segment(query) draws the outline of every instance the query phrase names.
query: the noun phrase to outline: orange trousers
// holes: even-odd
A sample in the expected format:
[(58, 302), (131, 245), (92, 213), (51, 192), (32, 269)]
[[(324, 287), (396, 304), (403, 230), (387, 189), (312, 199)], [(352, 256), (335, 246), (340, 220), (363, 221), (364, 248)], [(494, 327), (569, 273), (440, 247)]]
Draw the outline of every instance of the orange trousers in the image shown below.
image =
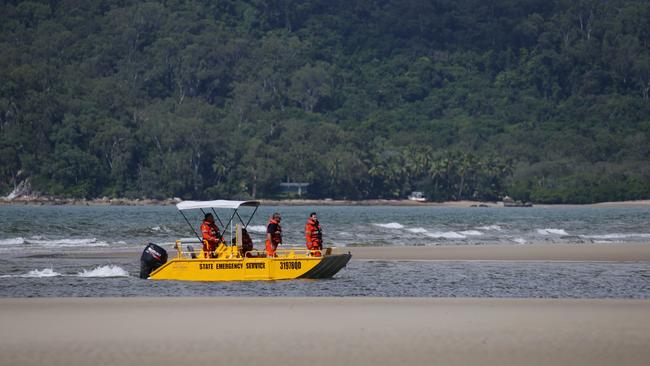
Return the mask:
[[(314, 251), (321, 250), (322, 250), (322, 242), (316, 238), (306, 242), (307, 249)], [(321, 256), (321, 252), (313, 252), (312, 255), (317, 256)]]
[(268, 257), (273, 257), (275, 256), (275, 252), (277, 248), (277, 244), (272, 244), (271, 241), (267, 240), (266, 241), (266, 252)]

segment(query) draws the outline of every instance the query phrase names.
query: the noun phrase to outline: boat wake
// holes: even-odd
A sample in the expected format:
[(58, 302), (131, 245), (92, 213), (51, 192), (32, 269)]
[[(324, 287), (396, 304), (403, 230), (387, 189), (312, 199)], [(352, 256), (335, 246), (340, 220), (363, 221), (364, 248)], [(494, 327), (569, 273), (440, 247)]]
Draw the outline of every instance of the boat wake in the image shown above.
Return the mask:
[(102, 266), (95, 268), (91, 270), (85, 270), (85, 269), (77, 274), (80, 277), (129, 277), (129, 273), (121, 267), (114, 265), (105, 265), (107, 266)]
[(38, 278), (61, 277), (82, 277), (86, 278), (109, 277), (130, 277), (129, 273), (121, 267), (114, 265), (107, 265), (101, 266), (89, 270), (83, 269), (82, 271), (75, 274), (64, 274), (54, 271), (53, 268), (47, 268), (40, 270), (36, 269), (32, 270), (25, 274), (9, 275), (0, 275), (0, 278)]

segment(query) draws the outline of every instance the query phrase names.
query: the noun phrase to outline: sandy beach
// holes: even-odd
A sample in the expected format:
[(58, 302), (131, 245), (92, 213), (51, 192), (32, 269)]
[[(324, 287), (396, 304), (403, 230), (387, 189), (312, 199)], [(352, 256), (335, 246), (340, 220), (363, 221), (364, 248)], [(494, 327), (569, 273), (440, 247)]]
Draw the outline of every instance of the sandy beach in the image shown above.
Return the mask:
[(650, 243), (642, 244), (563, 244), (559, 245), (547, 244), (515, 245), (481, 245), (463, 246), (459, 245), (437, 246), (421, 246), (399, 247), (394, 246), (376, 247), (359, 247), (341, 248), (350, 251), (356, 260), (479, 260), (542, 261), (650, 261)]
[(650, 301), (620, 300), (437, 299), (407, 298), (130, 298), (0, 299), (0, 365), (192, 365), (196, 364), (271, 365), (431, 365), (647, 365), (650, 359)]

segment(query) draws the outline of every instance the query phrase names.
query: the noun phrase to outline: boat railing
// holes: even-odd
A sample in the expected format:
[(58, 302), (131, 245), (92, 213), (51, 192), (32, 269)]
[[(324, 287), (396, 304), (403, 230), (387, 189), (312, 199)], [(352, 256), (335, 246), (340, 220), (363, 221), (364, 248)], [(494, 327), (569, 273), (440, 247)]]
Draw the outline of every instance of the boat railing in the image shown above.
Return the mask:
[[(291, 247), (287, 248), (276, 249), (274, 258), (294, 258), (317, 257), (325, 256), (333, 254), (337, 254), (341, 251), (336, 247), (329, 247), (322, 250), (312, 250), (304, 248)], [(255, 258), (266, 258), (267, 254), (266, 250), (262, 250), (254, 249), (243, 254), (238, 250), (233, 250), (233, 246), (226, 246), (226, 250), (212, 252), (209, 257), (214, 258), (232, 259)], [(194, 239), (194, 241), (181, 239), (176, 241), (174, 247), (177, 251), (177, 258), (182, 259), (191, 259), (204, 258), (204, 253), (201, 247), (195, 248), (189, 245), (184, 246), (184, 244), (203, 244)]]
[(325, 255), (330, 255), (335, 248), (329, 247), (331, 248), (325, 248), (322, 250), (312, 250), (304, 248), (298, 248), (276, 249), (275, 254), (275, 256), (280, 258), (311, 257), (319, 257)]
[(200, 241), (196, 238), (183, 238), (176, 240), (176, 243), (185, 244), (202, 244), (202, 241)]

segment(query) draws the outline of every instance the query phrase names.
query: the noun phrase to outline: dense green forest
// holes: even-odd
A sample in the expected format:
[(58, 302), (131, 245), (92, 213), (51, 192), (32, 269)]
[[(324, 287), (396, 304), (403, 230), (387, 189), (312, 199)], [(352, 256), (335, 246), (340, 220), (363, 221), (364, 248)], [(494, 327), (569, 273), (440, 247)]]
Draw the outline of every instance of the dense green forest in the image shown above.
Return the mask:
[(279, 197), (280, 182), (308, 182), (310, 198), (403, 198), (413, 190), (421, 190), (434, 200), (495, 200), (506, 195), (536, 202), (586, 202), (650, 198), (650, 2), (646, 0), (492, 0), (364, 0), (210, 0), (152, 2), (87, 0), (11, 1), (0, 1), (0, 194), (7, 194), (26, 178), (41, 193), (60, 197), (238, 198)]

